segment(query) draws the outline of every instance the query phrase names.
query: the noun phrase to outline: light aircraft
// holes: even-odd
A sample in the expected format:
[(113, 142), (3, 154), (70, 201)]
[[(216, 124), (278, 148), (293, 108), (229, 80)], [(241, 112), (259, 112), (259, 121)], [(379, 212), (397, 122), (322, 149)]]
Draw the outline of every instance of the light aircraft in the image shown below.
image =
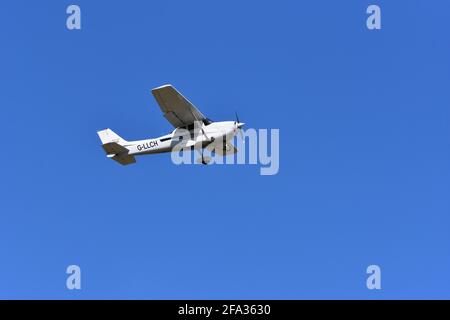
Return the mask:
[(171, 133), (160, 137), (134, 141), (127, 141), (108, 128), (97, 132), (102, 143), (102, 146), (108, 157), (123, 165), (131, 164), (136, 162), (135, 156), (185, 150), (198, 150), (201, 154), (201, 158), (197, 159), (197, 163), (209, 164), (212, 158), (203, 156), (204, 147), (212, 152), (223, 156), (236, 153), (237, 149), (230, 142), (239, 130), (242, 139), (243, 139), (242, 128), (245, 124), (240, 122), (237, 113), (235, 121), (228, 121), (214, 122), (206, 117), (188, 100), (171, 85), (169, 84), (152, 89), (152, 93), (165, 117), (175, 128)]

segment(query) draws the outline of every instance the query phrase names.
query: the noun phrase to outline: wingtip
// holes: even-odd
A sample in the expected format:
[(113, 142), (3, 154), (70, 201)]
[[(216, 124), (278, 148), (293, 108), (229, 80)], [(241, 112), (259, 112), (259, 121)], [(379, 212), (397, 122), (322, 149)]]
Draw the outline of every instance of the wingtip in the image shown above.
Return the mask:
[(158, 90), (161, 89), (168, 87), (174, 87), (170, 84), (166, 84), (161, 86), (160, 86), (152, 89), (152, 91)]

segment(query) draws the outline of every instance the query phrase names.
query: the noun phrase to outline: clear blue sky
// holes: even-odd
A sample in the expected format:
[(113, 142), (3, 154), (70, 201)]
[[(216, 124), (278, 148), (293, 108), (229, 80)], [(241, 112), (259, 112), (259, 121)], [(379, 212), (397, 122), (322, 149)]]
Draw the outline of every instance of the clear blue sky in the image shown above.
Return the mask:
[[(431, 1), (75, 1), (82, 9), (82, 31), (66, 30), (66, 8), (72, 1), (2, 1), (0, 5), (0, 132), (2, 137), (0, 223), (0, 298), (159, 298), (163, 299), (232, 298), (364, 298), (450, 298), (450, 90), (449, 1)], [(174, 166), (168, 154), (138, 158), (135, 165), (124, 167), (106, 158), (95, 131), (109, 126), (128, 140), (163, 135), (173, 129), (163, 117), (149, 89), (167, 83), (173, 84), (213, 120), (233, 120), (235, 109), (249, 128), (280, 128), (280, 170), (277, 176), (259, 176), (259, 166)], [(382, 7), (382, 31), (366, 30), (366, 7), (374, 2)], [(82, 268), (82, 291), (68, 291), (65, 286), (67, 265), (76, 264)], [(382, 291), (371, 291), (366, 288), (366, 266), (377, 263), (382, 269)]]

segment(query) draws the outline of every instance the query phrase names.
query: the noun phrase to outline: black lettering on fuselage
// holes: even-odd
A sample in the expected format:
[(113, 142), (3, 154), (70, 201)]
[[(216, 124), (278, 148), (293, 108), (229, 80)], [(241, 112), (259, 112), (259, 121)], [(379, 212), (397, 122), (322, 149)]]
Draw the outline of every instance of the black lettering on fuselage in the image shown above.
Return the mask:
[(158, 146), (158, 141), (155, 140), (155, 141), (146, 142), (146, 143), (138, 145), (137, 146), (138, 151), (141, 151), (150, 149)]

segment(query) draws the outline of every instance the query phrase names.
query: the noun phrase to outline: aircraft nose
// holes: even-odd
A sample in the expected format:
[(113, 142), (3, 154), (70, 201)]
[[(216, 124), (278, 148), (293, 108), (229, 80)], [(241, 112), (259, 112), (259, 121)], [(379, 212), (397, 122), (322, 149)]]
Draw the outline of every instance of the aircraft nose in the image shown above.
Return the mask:
[(238, 123), (237, 126), (239, 128), (243, 127), (245, 124), (246, 123)]

